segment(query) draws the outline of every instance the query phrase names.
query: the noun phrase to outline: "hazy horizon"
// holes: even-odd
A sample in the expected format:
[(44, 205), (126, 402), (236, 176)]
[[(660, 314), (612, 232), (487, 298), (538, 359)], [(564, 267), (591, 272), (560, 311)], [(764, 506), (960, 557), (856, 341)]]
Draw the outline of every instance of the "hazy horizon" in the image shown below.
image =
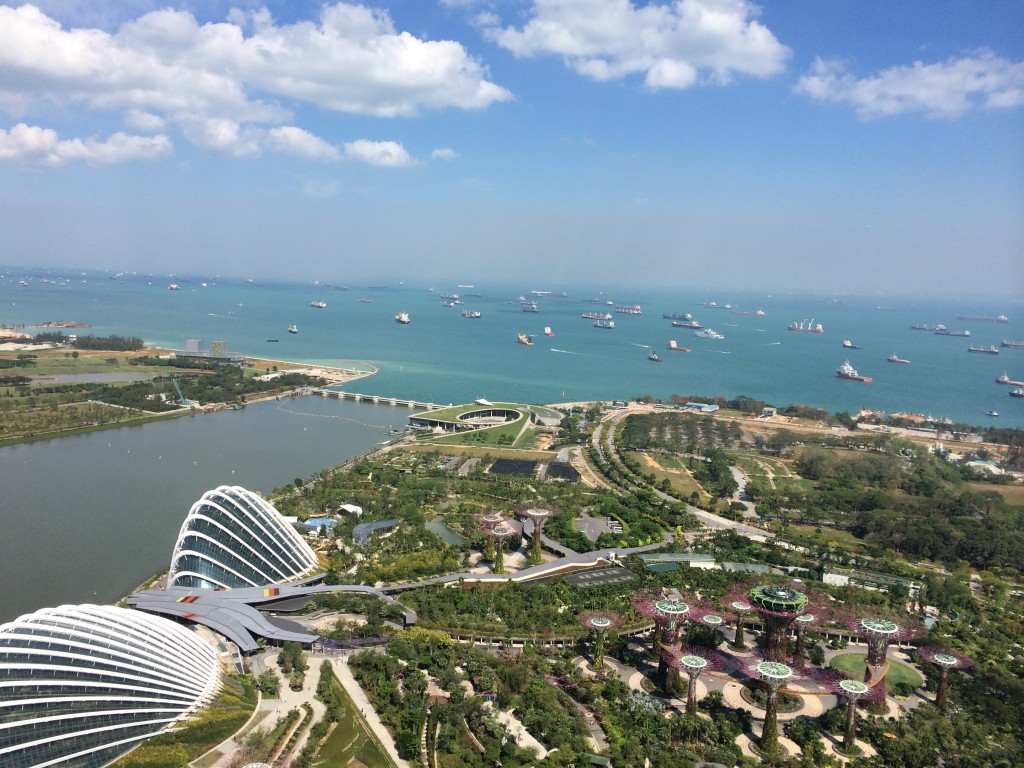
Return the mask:
[(389, 280), (570, 286), (665, 287), (750, 292), (1016, 299), (1024, 284), (1024, 4), (1011, 0), (988, 3), (754, 3), (743, 0), (395, 0), (364, 3), (134, 1), (99, 6), (74, 0), (41, 0), (34, 5), (0, 4), (0, 246), (6, 262), (42, 267), (348, 283)]

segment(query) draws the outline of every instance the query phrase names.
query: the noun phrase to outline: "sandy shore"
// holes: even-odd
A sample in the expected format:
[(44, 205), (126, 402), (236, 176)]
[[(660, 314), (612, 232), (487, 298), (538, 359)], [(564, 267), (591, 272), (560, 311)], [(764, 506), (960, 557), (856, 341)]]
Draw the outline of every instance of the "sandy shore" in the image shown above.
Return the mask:
[(277, 368), (277, 373), (300, 373), (325, 379), (334, 384), (344, 383), (374, 375), (379, 372), (378, 368), (369, 363), (354, 361), (349, 361), (353, 367), (336, 367), (308, 364), (254, 357), (246, 357), (245, 360), (252, 363), (255, 368)]

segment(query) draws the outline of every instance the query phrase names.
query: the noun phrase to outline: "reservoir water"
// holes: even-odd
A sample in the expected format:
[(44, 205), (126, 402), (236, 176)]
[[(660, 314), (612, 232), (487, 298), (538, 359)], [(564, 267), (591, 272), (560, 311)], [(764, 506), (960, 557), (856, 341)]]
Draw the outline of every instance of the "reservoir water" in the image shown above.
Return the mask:
[(388, 438), (387, 429), (407, 423), (408, 409), (311, 397), (255, 403), (240, 411), (224, 411), (0, 448), (0, 517), (5, 527), (0, 539), (0, 623), (40, 608), (68, 603), (113, 601), (168, 565), (178, 531), (191, 505), (206, 491), (223, 484), (238, 485), (268, 494), (272, 489), (308, 476), (372, 449)]

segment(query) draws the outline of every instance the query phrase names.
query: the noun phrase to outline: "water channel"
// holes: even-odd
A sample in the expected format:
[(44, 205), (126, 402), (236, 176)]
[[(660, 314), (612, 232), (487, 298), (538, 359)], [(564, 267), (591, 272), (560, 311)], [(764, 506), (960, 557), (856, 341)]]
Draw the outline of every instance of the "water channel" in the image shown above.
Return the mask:
[(5, 525), (0, 540), (0, 623), (41, 608), (70, 603), (111, 603), (155, 573), (167, 568), (176, 536), (190, 507), (206, 491), (223, 484), (238, 485), (267, 494), (274, 488), (334, 466), (390, 440), (389, 429), (407, 424), (409, 409), (310, 397), (252, 403), (243, 410), (185, 416), (141, 425), (0, 448), (0, 517)]

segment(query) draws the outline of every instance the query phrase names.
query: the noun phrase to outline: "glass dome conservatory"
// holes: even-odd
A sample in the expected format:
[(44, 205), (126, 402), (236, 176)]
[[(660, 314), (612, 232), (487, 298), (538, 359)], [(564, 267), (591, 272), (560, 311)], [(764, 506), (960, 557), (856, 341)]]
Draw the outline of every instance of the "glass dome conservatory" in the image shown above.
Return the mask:
[(238, 486), (221, 486), (204, 494), (191, 508), (181, 528), (171, 559), (168, 587), (223, 589), (284, 583), (309, 575), (318, 569), (319, 563), (314, 552), (272, 505), (254, 493)]
[(83, 605), (44, 609), (0, 626), (0, 764), (6, 768), (60, 766), (64, 768), (93, 768), (110, 762), (146, 738), (168, 728), (211, 699), (219, 687), (219, 664), (215, 650), (191, 631), (171, 621), (138, 611), (110, 606)]

